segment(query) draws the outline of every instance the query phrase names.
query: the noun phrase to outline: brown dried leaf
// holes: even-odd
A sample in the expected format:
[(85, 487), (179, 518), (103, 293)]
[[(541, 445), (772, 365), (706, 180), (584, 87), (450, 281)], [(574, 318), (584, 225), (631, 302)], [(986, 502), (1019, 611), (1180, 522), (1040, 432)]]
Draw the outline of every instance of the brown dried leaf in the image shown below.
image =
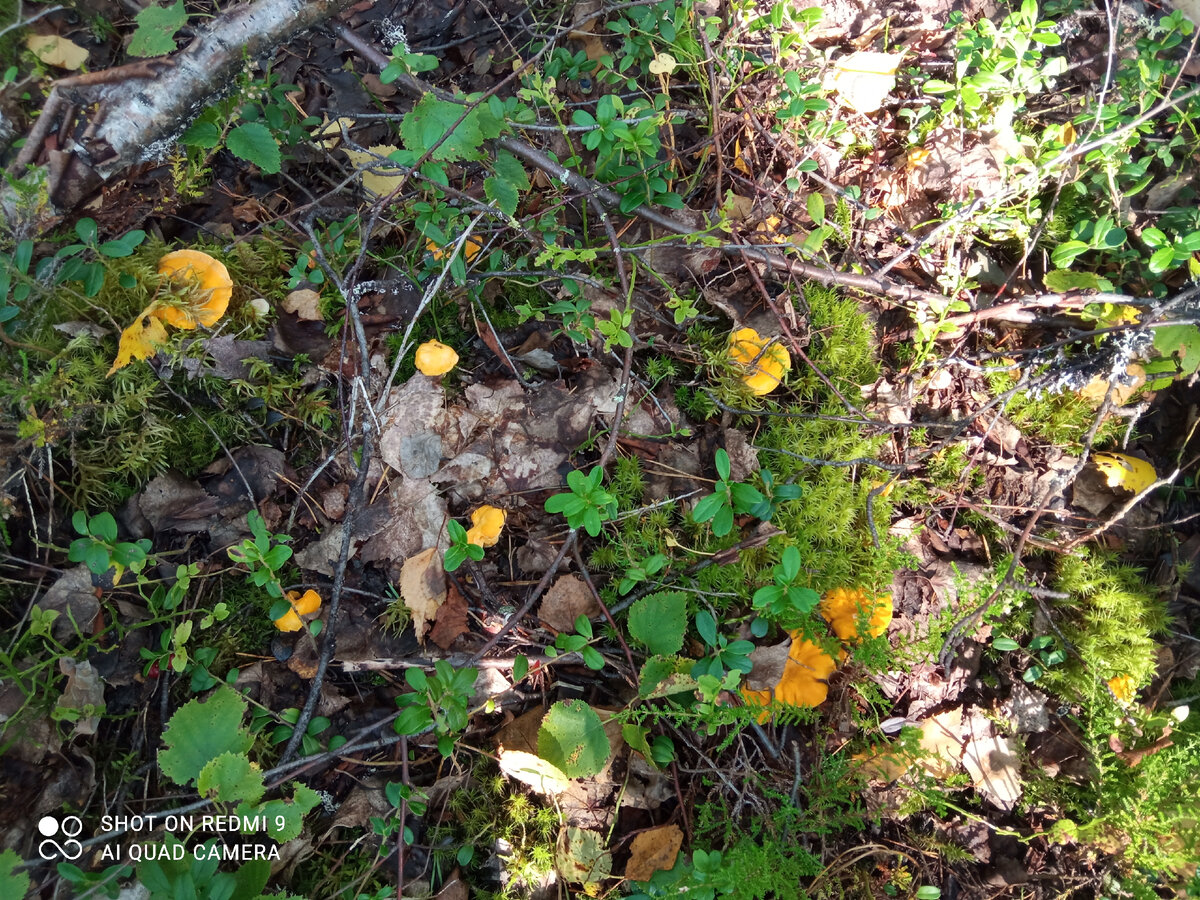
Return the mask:
[(435, 546), (407, 559), (402, 568), (399, 589), (402, 598), (412, 613), (415, 634), (419, 642), (423, 644), (425, 634), (447, 597), (445, 574), (441, 556)]
[(89, 661), (78, 662), (68, 657), (60, 657), (59, 662), (60, 671), (68, 677), (67, 683), (57, 703), (57, 710), (72, 710), (80, 713), (75, 722), (74, 733), (78, 735), (94, 735), (99, 725), (100, 717), (105, 710), (104, 683)]
[(671, 869), (674, 865), (682, 844), (683, 834), (678, 825), (670, 824), (640, 833), (633, 840), (631, 846), (631, 856), (625, 870), (625, 878), (635, 881), (648, 881), (656, 871)]
[(750, 655), (753, 666), (751, 673), (744, 678), (744, 685), (752, 690), (761, 691), (773, 689), (780, 682), (791, 648), (790, 638), (777, 645), (757, 647)]
[(310, 289), (298, 289), (289, 293), (283, 302), (282, 307), (284, 311), (295, 314), (301, 321), (322, 321), (323, 317), (319, 308), (320, 293)]
[(469, 629), (468, 604), (463, 596), (454, 586), (450, 584), (447, 598), (438, 611), (435, 623), (430, 632), (430, 639), (443, 650), (448, 650), (459, 635), (466, 633)]
[(539, 611), (539, 615), (543, 622), (560, 632), (573, 632), (578, 616), (583, 615), (589, 618), (600, 612), (599, 605), (583, 580), (574, 575), (566, 575), (558, 578), (544, 596)]

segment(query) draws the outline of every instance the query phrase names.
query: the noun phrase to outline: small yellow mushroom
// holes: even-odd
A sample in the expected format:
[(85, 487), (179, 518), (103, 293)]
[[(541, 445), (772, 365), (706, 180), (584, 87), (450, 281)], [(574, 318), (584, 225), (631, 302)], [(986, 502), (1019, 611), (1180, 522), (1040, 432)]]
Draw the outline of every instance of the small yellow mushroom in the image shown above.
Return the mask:
[(297, 591), (287, 592), (286, 597), (291, 607), (284, 615), (274, 621), (275, 626), (282, 632), (291, 632), (301, 630), (304, 624), (300, 616), (313, 614), (319, 610), (322, 602), (320, 595), (316, 591), (309, 589), (302, 595)]
[(198, 324), (209, 327), (216, 323), (227, 310), (232, 294), (232, 281), (227, 269), (222, 263), (207, 254), (196, 250), (184, 249), (165, 254), (159, 261), (158, 273), (173, 280), (191, 282), (208, 293), (197, 305), (190, 307), (161, 305), (153, 313), (165, 323), (181, 329), (194, 329)]
[(865, 636), (878, 637), (886, 631), (893, 615), (893, 602), (890, 594), (875, 595), (863, 589), (835, 588), (827, 593), (820, 603), (820, 611), (841, 640), (854, 643)]
[(484, 505), (473, 512), (471, 516), (472, 526), (467, 532), (467, 538), (469, 543), (487, 548), (493, 546), (497, 543), (506, 520), (506, 511), (492, 506)]
[(779, 386), (791, 366), (790, 353), (777, 341), (764, 340), (754, 329), (746, 327), (736, 330), (730, 335), (728, 357), (746, 371), (741, 377), (743, 382), (752, 393), (759, 396), (768, 394)]
[(422, 374), (433, 377), (442, 375), (450, 371), (459, 362), (459, 356), (452, 348), (436, 340), (431, 340), (420, 345), (417, 350), (415, 360), (416, 367)]

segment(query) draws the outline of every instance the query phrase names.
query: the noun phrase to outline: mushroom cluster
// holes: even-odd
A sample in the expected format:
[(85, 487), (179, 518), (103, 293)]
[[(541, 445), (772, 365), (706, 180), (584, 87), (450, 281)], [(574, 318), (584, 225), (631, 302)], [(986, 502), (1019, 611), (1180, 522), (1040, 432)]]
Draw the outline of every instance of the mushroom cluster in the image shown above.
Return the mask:
[[(829, 694), (827, 680), (837, 667), (839, 659), (830, 654), (819, 644), (805, 637), (799, 632), (793, 632), (789, 655), (779, 682), (772, 690), (742, 690), (742, 697), (748, 706), (766, 707), (773, 700), (796, 707), (816, 707), (824, 702)], [(857, 643), (867, 637), (880, 637), (887, 629), (893, 616), (893, 605), (890, 593), (877, 595), (862, 588), (836, 588), (827, 592), (822, 599), (819, 609), (836, 636), (847, 644)], [(844, 659), (847, 651), (841, 650), (838, 657)], [(760, 716), (760, 721), (766, 720), (765, 710)]]
[(168, 340), (167, 325), (184, 330), (193, 330), (199, 325), (213, 326), (227, 311), (232, 294), (232, 280), (226, 267), (216, 259), (200, 251), (185, 249), (168, 253), (159, 260), (158, 273), (171, 281), (187, 283), (197, 289), (197, 293), (178, 299), (156, 299), (141, 311), (133, 323), (123, 330), (119, 341), (118, 352), (108, 376), (135, 360), (149, 359)]

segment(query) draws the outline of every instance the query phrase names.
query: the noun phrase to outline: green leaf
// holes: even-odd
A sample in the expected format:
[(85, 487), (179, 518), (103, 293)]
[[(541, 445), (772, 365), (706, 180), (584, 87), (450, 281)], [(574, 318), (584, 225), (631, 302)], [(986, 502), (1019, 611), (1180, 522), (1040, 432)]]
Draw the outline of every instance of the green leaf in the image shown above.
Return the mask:
[(186, 23), (188, 17), (183, 0), (177, 0), (173, 5), (161, 7), (153, 3), (137, 14), (135, 18), (137, 25), (128, 48), (129, 55), (140, 57), (153, 57), (171, 53), (178, 49), (173, 35)]
[(515, 216), (520, 197), (517, 187), (509, 182), (499, 177), (487, 177), (484, 182), (484, 191), (487, 198), (497, 207), (508, 216)]
[(514, 186), (521, 191), (528, 191), (531, 185), (523, 164), (512, 154), (507, 151), (501, 150), (497, 152), (493, 167), (496, 175)]
[(703, 610), (695, 615), (695, 622), (697, 631), (705, 642), (712, 647), (717, 646), (717, 629), (715, 619), (711, 613), (706, 610)]
[(1154, 329), (1154, 347), (1165, 356), (1175, 355), (1179, 357), (1182, 373), (1186, 377), (1200, 369), (1200, 330), (1194, 325), (1171, 325)]
[(996, 638), (991, 642), (994, 649), (1002, 651), (1014, 651), (1020, 649), (1020, 644), (1014, 640), (1007, 638)]
[(1061, 269), (1056, 269), (1045, 274), (1043, 279), (1047, 289), (1055, 293), (1065, 293), (1070, 291), (1093, 289), (1099, 291), (1110, 292), (1114, 290), (1113, 282), (1094, 273), (1086, 272), (1077, 272)]
[(262, 773), (244, 754), (224, 753), (204, 765), (197, 780), (198, 791), (203, 796), (213, 798), (220, 802), (238, 802), (257, 803), (266, 791)]
[(1157, 274), (1161, 273), (1172, 267), (1176, 254), (1173, 246), (1167, 246), (1161, 248), (1153, 253), (1149, 259), (1148, 266), (1151, 272)]
[(438, 99), (427, 93), (403, 119), (400, 126), (401, 137), (405, 147), (422, 156), (445, 136), (445, 140), (432, 151), (432, 158), (439, 161), (452, 162), (464, 159), (480, 159), (483, 136), (479, 126), (477, 110), (468, 115), (460, 124), (454, 125), (466, 108), (463, 104)]
[(523, 655), (518, 655), (514, 661), (512, 671), (512, 676), (514, 684), (523, 680), (529, 672), (529, 662), (527, 657)]
[(292, 800), (271, 800), (255, 806), (244, 804), (239, 805), (236, 811), (238, 815), (251, 817), (264, 816), (268, 826), (267, 832), (271, 838), (280, 843), (284, 843), (297, 837), (301, 833), (303, 816), (319, 804), (321, 798), (315, 791), (297, 782), (293, 782), (294, 792)]
[(814, 192), (809, 195), (806, 202), (808, 214), (815, 224), (819, 226), (824, 224), (825, 218), (825, 202), (823, 197), (818, 193)]
[(633, 604), (628, 615), (629, 631), (634, 640), (646, 647), (652, 655), (673, 655), (682, 648), (686, 629), (686, 598), (681, 591), (663, 591), (645, 596)]
[(226, 138), (226, 146), (234, 155), (251, 163), (267, 174), (277, 174), (281, 169), (281, 157), (279, 145), (268, 127), (260, 123), (245, 123), (231, 130)]
[(253, 737), (240, 725), (246, 709), (245, 700), (234, 691), (221, 688), (205, 702), (193, 700), (183, 705), (171, 718), (163, 738), (167, 748), (159, 751), (159, 765), (163, 773), (178, 785), (185, 786), (197, 779), (204, 768), (210, 761), (225, 753), (244, 754), (253, 743)]
[(30, 886), (30, 877), (23, 872), (16, 872), (15, 868), (22, 863), (22, 859), (14, 850), (8, 849), (0, 853), (0, 896), (16, 898), (24, 897)]
[(610, 753), (610, 745), (599, 716), (592, 708), (581, 700), (555, 702), (544, 718), (538, 734), (538, 756), (562, 770), (568, 777), (575, 778), (597, 775), (603, 768)]
[(1052, 261), (1057, 268), (1068, 268), (1076, 258), (1090, 249), (1085, 242), (1077, 240), (1071, 240), (1057, 246), (1051, 254)]

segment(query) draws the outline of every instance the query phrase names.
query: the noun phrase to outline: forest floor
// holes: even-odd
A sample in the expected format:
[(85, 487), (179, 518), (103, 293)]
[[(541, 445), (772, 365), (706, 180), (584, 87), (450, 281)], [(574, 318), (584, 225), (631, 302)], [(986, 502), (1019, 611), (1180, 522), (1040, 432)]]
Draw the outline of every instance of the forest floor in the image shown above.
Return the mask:
[(948, 0), (523, 4), (514, 0), (139, 5), (95, 0), (54, 7), (15, 0), (0, 30), (0, 444), (0, 897), (392, 899), (396, 897), (1133, 898), (1199, 897), (1200, 643), (1200, 491), (1197, 487), (1200, 345), (1199, 65), (1189, 13), (1133, 2)]

